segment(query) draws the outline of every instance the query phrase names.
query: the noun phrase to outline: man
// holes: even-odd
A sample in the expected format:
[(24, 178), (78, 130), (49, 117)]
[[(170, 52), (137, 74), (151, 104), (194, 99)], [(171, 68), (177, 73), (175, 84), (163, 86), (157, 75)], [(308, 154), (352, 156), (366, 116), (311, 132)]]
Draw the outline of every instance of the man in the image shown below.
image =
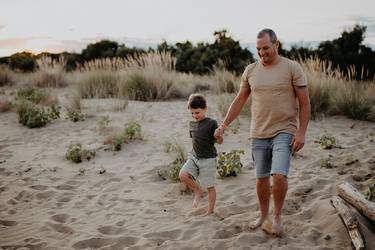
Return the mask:
[[(260, 226), (268, 233), (280, 236), (282, 232), (281, 219), (281, 213), (288, 187), (287, 177), (289, 170), (291, 156), (294, 152), (298, 152), (304, 145), (306, 132), (310, 116), (310, 104), (306, 78), (300, 65), (296, 62), (278, 55), (279, 42), (274, 31), (270, 29), (264, 29), (257, 34), (256, 46), (259, 57), (259, 61), (249, 65), (243, 73), (239, 92), (233, 101), (222, 123), (215, 131), (214, 137), (219, 137), (223, 135), (224, 131), (229, 125), (240, 113), (250, 94), (252, 94), (251, 119), (251, 125), (250, 134), (252, 150), (252, 157), (255, 163), (257, 179), (256, 188), (261, 213), (261, 217), (254, 223), (250, 225), (251, 230)], [(269, 218), (269, 206), (271, 193), (274, 204), (272, 226)], [(270, 183), (270, 178), (272, 178), (272, 189)], [(297, 125), (297, 116), (299, 121)]]

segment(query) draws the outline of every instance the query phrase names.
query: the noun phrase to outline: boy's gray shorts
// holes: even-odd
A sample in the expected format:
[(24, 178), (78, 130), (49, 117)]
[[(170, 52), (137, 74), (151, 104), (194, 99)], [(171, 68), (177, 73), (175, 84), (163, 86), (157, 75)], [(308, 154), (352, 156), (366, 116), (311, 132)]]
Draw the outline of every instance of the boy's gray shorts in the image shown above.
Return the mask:
[(199, 159), (194, 156), (195, 155), (189, 154), (187, 160), (179, 172), (183, 171), (188, 173), (194, 180), (199, 181), (199, 185), (203, 188), (207, 188), (216, 186), (215, 185), (215, 180), (217, 165), (217, 158), (203, 158)]

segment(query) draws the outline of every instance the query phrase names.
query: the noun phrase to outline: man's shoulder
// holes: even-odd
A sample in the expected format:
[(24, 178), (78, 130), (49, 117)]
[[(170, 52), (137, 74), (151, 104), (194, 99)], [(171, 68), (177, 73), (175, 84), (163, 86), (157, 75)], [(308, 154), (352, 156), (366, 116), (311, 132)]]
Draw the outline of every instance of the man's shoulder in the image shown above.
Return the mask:
[(299, 67), (300, 67), (300, 63), (298, 61), (282, 56), (280, 56), (282, 63), (283, 63), (287, 64), (290, 68)]

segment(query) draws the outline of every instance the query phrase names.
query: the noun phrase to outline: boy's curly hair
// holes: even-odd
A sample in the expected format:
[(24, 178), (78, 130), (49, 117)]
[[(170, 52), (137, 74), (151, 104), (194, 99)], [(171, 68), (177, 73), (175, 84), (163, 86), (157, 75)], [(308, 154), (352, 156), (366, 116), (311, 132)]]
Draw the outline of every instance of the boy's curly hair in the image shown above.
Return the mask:
[(206, 99), (203, 95), (199, 94), (192, 94), (189, 96), (188, 103), (188, 108), (199, 109), (197, 108), (205, 109), (207, 107), (207, 103)]

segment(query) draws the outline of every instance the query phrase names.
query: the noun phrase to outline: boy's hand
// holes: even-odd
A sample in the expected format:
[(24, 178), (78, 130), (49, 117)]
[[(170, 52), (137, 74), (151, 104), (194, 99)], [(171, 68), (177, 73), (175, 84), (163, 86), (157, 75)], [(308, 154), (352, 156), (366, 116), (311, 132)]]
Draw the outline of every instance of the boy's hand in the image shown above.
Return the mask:
[(217, 137), (222, 137), (224, 133), (224, 131), (227, 127), (226, 125), (222, 124), (215, 130), (214, 135), (214, 136), (217, 140), (219, 138)]
[(214, 137), (216, 138), (216, 142), (219, 144), (222, 144), (223, 142), (223, 137), (221, 136), (217, 136), (219, 137)]

